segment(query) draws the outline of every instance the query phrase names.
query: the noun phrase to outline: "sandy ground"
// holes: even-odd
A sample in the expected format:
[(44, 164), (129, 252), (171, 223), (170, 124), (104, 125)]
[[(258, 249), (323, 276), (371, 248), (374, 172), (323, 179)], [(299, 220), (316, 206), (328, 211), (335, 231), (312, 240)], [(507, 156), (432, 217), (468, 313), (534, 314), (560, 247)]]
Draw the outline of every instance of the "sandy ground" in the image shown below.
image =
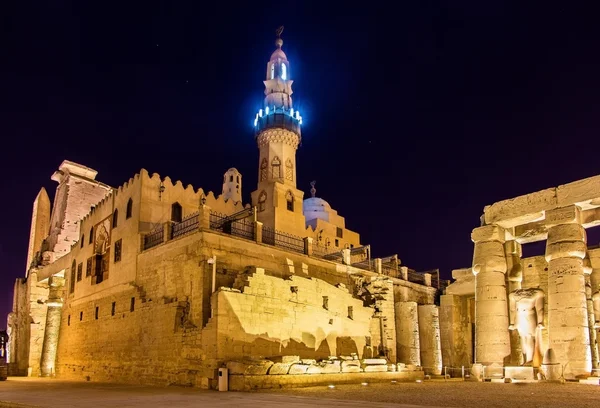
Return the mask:
[(344, 408), (364, 407), (375, 408), (436, 408), (445, 407), (514, 408), (518, 407), (541, 408), (600, 407), (600, 386), (573, 384), (500, 384), (490, 383), (430, 381), (422, 383), (385, 383), (362, 385), (339, 385), (332, 389), (324, 386), (305, 388), (257, 391), (248, 393), (207, 391), (190, 388), (169, 387), (165, 388), (82, 382), (71, 382), (48, 379), (26, 378), (9, 378), (9, 381), (0, 382), (0, 408), (17, 407), (46, 407), (50, 408), (95, 407), (125, 408), (130, 407), (182, 407), (295, 408), (311, 407)]
[(549, 383), (521, 383), (509, 384), (495, 383), (427, 381), (422, 383), (412, 383), (353, 385), (340, 385), (331, 390), (324, 387), (314, 387), (299, 389), (287, 389), (272, 391), (259, 391), (268, 393), (312, 397), (320, 397), (344, 400), (360, 400), (381, 403), (411, 404), (422, 406), (457, 407), (502, 408), (514, 408), (518, 407), (535, 408), (541, 408), (600, 407), (600, 386), (586, 385), (574, 383), (559, 384)]

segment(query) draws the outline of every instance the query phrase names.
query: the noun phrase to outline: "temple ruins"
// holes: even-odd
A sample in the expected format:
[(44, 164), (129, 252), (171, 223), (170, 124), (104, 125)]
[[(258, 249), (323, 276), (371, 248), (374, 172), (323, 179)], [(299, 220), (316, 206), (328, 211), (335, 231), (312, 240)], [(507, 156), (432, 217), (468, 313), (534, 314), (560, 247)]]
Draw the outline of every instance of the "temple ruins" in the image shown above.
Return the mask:
[[(600, 248), (587, 246), (586, 229), (600, 225), (600, 175), (496, 203), (485, 208), (480, 227), (474, 229), (470, 237), (475, 244), (472, 268), (452, 271), (455, 282), (448, 286), (441, 300), (441, 318), (444, 360), (452, 364), (467, 364), (472, 361), (474, 374), (486, 378), (509, 378), (514, 375), (520, 378), (554, 380), (584, 379), (598, 372), (598, 302), (600, 298)], [(522, 245), (546, 240), (545, 255), (522, 259)]]

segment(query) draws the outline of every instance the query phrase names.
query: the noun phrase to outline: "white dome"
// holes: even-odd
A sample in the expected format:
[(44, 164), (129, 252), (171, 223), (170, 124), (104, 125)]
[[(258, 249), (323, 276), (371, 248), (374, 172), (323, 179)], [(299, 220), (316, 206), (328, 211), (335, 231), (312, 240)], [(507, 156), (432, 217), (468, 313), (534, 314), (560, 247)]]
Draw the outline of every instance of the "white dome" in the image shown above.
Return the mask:
[(303, 208), (305, 216), (309, 212), (327, 212), (331, 210), (330, 204), (326, 201), (320, 198), (316, 197), (311, 197), (303, 201)]

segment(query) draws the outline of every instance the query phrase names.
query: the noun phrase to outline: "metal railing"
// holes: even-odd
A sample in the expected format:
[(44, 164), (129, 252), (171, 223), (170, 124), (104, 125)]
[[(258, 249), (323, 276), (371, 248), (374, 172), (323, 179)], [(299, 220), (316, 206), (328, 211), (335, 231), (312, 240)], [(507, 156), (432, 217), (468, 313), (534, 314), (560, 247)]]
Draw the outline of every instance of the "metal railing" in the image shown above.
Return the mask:
[(196, 212), (191, 214), (184, 218), (181, 222), (173, 224), (171, 232), (171, 239), (179, 237), (198, 230), (199, 214), (200, 213)]
[(239, 215), (245, 214), (250, 215), (246, 209), (231, 216), (227, 216), (223, 214), (211, 211), (209, 225), (211, 229), (242, 238), (250, 240), (255, 240), (255, 225), (253, 221), (250, 221), (245, 218), (237, 219), (235, 218)]
[(286, 233), (274, 229), (275, 235), (274, 233), (275, 241), (275, 246), (287, 249), (296, 252), (303, 254), (305, 253), (304, 244), (304, 239), (298, 236)]
[(210, 229), (217, 230), (222, 230), (223, 226), (224, 223), (227, 218), (227, 216), (223, 214), (216, 212), (211, 211), (210, 214), (209, 221), (209, 225)]
[(255, 240), (255, 226), (254, 222), (243, 219), (224, 223), (223, 231), (232, 235), (250, 240)]
[(146, 250), (161, 244), (164, 242), (164, 229), (162, 225), (156, 229), (148, 234), (147, 233), (144, 237), (143, 249)]

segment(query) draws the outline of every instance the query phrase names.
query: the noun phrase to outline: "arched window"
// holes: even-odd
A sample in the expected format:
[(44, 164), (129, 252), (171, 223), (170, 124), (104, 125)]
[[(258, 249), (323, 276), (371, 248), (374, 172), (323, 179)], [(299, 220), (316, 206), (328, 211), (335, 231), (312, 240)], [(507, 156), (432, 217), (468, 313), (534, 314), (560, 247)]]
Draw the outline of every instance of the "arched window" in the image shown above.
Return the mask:
[(91, 244), (93, 241), (93, 235), (94, 229), (95, 228), (91, 227), (89, 235), (89, 239), (88, 243)]
[(287, 68), (284, 62), (283, 64), (282, 62), (281, 67), (281, 78), (284, 80), (288, 79), (287, 78)]
[(267, 179), (267, 167), (269, 167), (268, 162), (267, 164), (267, 159), (262, 159), (262, 161), (260, 164), (260, 181), (266, 181)]
[(281, 164), (280, 159), (276, 155), (273, 159), (271, 164), (272, 168), (272, 178), (281, 178)]
[(83, 248), (85, 239), (85, 235), (84, 234), (81, 236), (81, 240), (80, 247)]
[(287, 210), (294, 212), (294, 197), (292, 192), (291, 191), (287, 191), (286, 194)]
[(285, 176), (286, 180), (291, 181), (293, 181), (293, 164), (290, 158), (289, 157), (286, 161), (286, 170)]
[(261, 191), (258, 201), (258, 211), (261, 212), (265, 210), (267, 195), (265, 191)]
[(182, 220), (182, 206), (177, 202), (176, 203), (172, 204), (171, 213), (171, 221), (177, 222), (181, 222)]
[(116, 228), (118, 225), (118, 211), (116, 208), (113, 214), (112, 224), (112, 228)]
[(126, 209), (126, 219), (129, 219), (132, 215), (132, 210), (133, 202), (131, 198), (128, 201)]
[(270, 78), (273, 79), (274, 79), (275, 72), (275, 68), (274, 64), (275, 66), (274, 62), (272, 65), (271, 63), (271, 72), (270, 76), (271, 74)]

